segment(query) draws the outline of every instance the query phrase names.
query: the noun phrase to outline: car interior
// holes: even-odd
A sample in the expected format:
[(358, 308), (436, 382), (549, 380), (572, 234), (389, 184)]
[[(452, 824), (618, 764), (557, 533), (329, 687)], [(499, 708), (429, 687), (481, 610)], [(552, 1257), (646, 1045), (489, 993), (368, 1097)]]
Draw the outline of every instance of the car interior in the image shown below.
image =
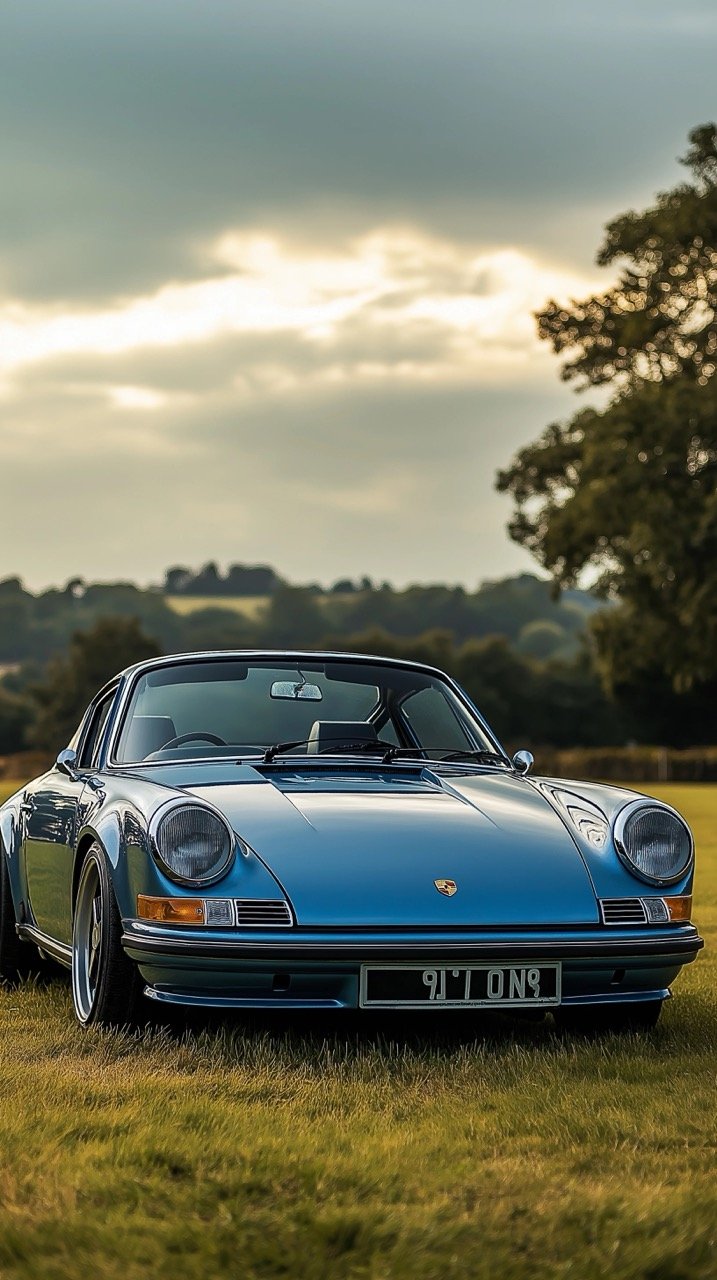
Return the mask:
[(369, 753), (372, 742), (400, 747), (440, 744), (444, 751), (469, 749), (489, 744), (465, 727), (465, 719), (445, 684), (416, 671), (335, 663), (303, 663), (304, 668), (219, 662), (162, 668), (143, 674), (135, 687), (116, 748), (117, 763), (213, 758), (232, 752), (259, 752), (280, 743), (284, 752), (314, 755), (351, 750)]

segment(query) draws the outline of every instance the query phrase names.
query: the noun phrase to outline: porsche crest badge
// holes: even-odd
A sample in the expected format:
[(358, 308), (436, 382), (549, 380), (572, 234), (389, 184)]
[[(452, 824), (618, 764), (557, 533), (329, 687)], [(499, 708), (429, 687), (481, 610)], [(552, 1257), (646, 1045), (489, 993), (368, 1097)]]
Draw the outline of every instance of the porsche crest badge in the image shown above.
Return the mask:
[(440, 878), (442, 879), (435, 879), (434, 882), (435, 887), (439, 893), (449, 897), (454, 895), (457, 891), (457, 883), (452, 879)]

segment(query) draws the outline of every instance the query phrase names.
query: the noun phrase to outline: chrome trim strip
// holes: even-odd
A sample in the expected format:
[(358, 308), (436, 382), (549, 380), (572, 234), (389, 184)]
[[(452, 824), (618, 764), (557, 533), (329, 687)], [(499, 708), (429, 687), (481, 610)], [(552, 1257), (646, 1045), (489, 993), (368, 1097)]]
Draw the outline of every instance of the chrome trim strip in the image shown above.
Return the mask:
[(23, 940), (33, 943), (66, 967), (71, 968), (72, 958), (72, 948), (68, 945), (60, 942), (45, 934), (35, 926), (24, 924), (19, 924), (15, 926), (19, 937)]
[(170, 992), (147, 985), (144, 989), (144, 996), (153, 1001), (177, 1005), (210, 1009), (255, 1009), (259, 1010), (274, 1009), (286, 1010), (291, 1009), (314, 1010), (339, 1009), (349, 1007), (346, 1002), (335, 998), (287, 997), (282, 995), (259, 997), (226, 996), (219, 992), (209, 995), (204, 995), (191, 992)]
[[(293, 913), (288, 900), (284, 898), (262, 899), (235, 898), (231, 900), (233, 904), (234, 924), (238, 929), (251, 928), (293, 928), (295, 923)], [(277, 908), (281, 909), (282, 919), (272, 919), (271, 915), (275, 913)], [(254, 919), (246, 918), (251, 915), (255, 915)]]
[[(185, 991), (167, 991), (147, 985), (144, 989), (144, 995), (151, 1000), (182, 1006), (229, 1009), (285, 1010), (289, 1009), (316, 1010), (358, 1008), (349, 1001), (333, 998), (288, 998), (284, 996), (249, 997), (234, 997), (216, 993), (206, 995)], [(656, 999), (667, 1000), (672, 996), (668, 987), (647, 991), (604, 993), (596, 995), (563, 996), (561, 1002), (562, 1006), (616, 1006)]]
[[(608, 927), (617, 927), (628, 928), (634, 925), (653, 924), (657, 922), (648, 921), (646, 910), (640, 897), (624, 897), (623, 898), (603, 899), (598, 900), (603, 924)], [(629, 913), (621, 918), (612, 918), (611, 909), (618, 915), (621, 911)], [(637, 916), (629, 917), (631, 911), (639, 912)], [(665, 923), (669, 923), (669, 919), (666, 918)]]
[(426, 961), (434, 957), (437, 963), (445, 956), (469, 958), (508, 958), (529, 953), (539, 958), (581, 957), (602, 959), (606, 956), (674, 956), (681, 963), (688, 963), (705, 944), (698, 935), (625, 940), (614, 937), (587, 941), (560, 940), (537, 942), (533, 939), (529, 941), (456, 943), (438, 941), (406, 943), (325, 943), (294, 940), (256, 941), (252, 940), (230, 941), (208, 938), (200, 940), (176, 937), (138, 935), (125, 929), (121, 942), (126, 950), (156, 956), (173, 955), (177, 958), (210, 957), (233, 959), (289, 959), (304, 960), (333, 958), (354, 959), (359, 963), (366, 960), (396, 957)]
[[(350, 1001), (331, 998), (298, 998), (294, 1000), (285, 996), (224, 996), (217, 993), (210, 996), (203, 996), (187, 991), (163, 991), (155, 987), (145, 987), (145, 996), (150, 1000), (160, 1001), (164, 1004), (196, 1006), (202, 1009), (347, 1009), (356, 1010), (357, 1006)], [(662, 987), (652, 991), (603, 992), (600, 996), (562, 996), (562, 1006), (624, 1005), (639, 1004), (645, 1000), (670, 1000), (672, 993), (668, 987)]]
[(622, 1005), (657, 1000), (665, 1001), (673, 997), (670, 988), (659, 988), (654, 990), (618, 991), (593, 995), (582, 994), (564, 997), (561, 1002), (563, 1006), (577, 1006)]

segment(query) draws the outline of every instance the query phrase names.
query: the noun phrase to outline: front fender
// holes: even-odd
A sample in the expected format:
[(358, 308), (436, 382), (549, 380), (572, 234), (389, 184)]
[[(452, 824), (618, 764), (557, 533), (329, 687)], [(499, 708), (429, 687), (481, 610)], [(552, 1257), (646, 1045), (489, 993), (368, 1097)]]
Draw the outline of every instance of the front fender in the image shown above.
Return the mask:
[(0, 808), (0, 855), (6, 858), (16, 920), (22, 920), (26, 913), (27, 895), (27, 887), (21, 855), (22, 833), (22, 817), (20, 807), (23, 800), (24, 788), (10, 797)]
[[(662, 895), (666, 892), (676, 895), (692, 893), (694, 874), (694, 863), (680, 880), (670, 885), (669, 889), (648, 883), (633, 875), (619, 857), (612, 836), (612, 829), (616, 816), (624, 807), (637, 799), (654, 799), (644, 793), (608, 784), (586, 782), (577, 780), (540, 777), (528, 780), (537, 787), (559, 815), (580, 851), (589, 872), (598, 898)], [(583, 798), (602, 812), (610, 826), (610, 835), (604, 846), (598, 849), (583, 837), (561, 811), (549, 792), (551, 788), (572, 794), (578, 801)]]
[[(165, 876), (152, 854), (148, 833), (149, 822), (146, 814), (128, 802), (119, 800), (106, 804), (101, 797), (87, 814), (79, 832), (73, 877), (73, 898), (78, 883), (81, 865), (87, 849), (92, 842), (98, 842), (105, 854), (110, 877), (120, 914), (123, 919), (135, 918), (138, 893), (161, 897), (196, 895), (196, 889), (185, 888)], [(225, 893), (233, 875), (231, 870), (225, 879), (205, 890), (209, 895)], [(257, 873), (264, 870), (256, 858), (252, 860), (257, 863)]]

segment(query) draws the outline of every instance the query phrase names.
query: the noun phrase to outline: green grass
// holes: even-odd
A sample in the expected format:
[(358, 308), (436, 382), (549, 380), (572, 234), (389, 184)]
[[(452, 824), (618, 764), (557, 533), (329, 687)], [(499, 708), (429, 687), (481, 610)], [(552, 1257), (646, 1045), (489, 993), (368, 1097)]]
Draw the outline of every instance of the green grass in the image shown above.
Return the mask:
[[(166, 604), (177, 613), (185, 617), (200, 610), (213, 609), (223, 609), (243, 615), (250, 622), (258, 622), (267, 611), (271, 600), (271, 596), (216, 596), (166, 595), (164, 599)], [(328, 621), (332, 619), (336, 607), (352, 603), (358, 596), (354, 593), (332, 593), (319, 594), (314, 597), (315, 603), (325, 611)]]
[(261, 614), (266, 611), (269, 601), (269, 596), (236, 597), (220, 596), (181, 596), (164, 596), (165, 602), (172, 610), (181, 615), (185, 616), (200, 610), (213, 609), (225, 609), (242, 615), (251, 621), (257, 621)]
[(715, 928), (717, 924), (717, 786), (658, 788), (694, 825), (698, 843), (697, 919), (710, 948), (682, 976), (658, 1029), (646, 1037), (609, 1037), (589, 1042), (560, 1037), (549, 1024), (418, 1022), (260, 1018), (157, 1030), (140, 1038), (76, 1029), (66, 981), (0, 992), (0, 1275), (2, 1279), (135, 1278), (279, 1277), (450, 1280), (457, 1277), (694, 1280), (717, 1275)]

